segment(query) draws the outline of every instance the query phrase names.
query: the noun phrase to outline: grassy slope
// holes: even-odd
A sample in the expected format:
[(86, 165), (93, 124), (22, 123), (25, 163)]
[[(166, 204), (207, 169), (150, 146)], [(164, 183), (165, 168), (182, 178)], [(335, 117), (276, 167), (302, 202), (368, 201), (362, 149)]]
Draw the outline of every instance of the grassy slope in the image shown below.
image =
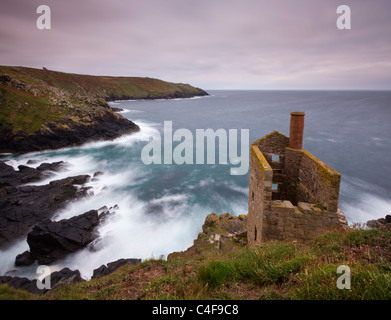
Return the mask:
[(196, 95), (205, 94), (203, 90), (193, 87), (188, 84), (172, 83), (157, 79), (134, 77), (117, 77), (84, 75), (67, 73), (38, 69), (19, 67), (12, 67), (0, 66), (0, 74), (7, 74), (15, 78), (38, 84), (37, 80), (43, 81), (49, 85), (75, 93), (91, 95), (109, 100), (111, 96), (115, 96), (115, 99), (128, 98), (140, 99), (149, 98), (158, 98), (177, 93), (182, 94)]
[(40, 129), (43, 125), (73, 116), (84, 117), (91, 110), (108, 105), (102, 100), (129, 99), (142, 99), (187, 97), (207, 94), (202, 90), (186, 84), (175, 84), (156, 79), (127, 77), (112, 77), (81, 75), (29, 68), (0, 66), (0, 75), (7, 75), (24, 85), (20, 87), (14, 85), (10, 86), (5, 82), (0, 82), (0, 127), (11, 129), (15, 132), (21, 130), (29, 134), (33, 133)]
[[(110, 275), (89, 281), (58, 288), (43, 296), (24, 295), (4, 285), (0, 287), (0, 299), (274, 299), (318, 299), (322, 300), (341, 299), (365, 300), (370, 299), (391, 299), (391, 233), (377, 230), (354, 230), (346, 234), (330, 233), (319, 238), (308, 246), (293, 243), (269, 242), (259, 247), (235, 246), (224, 253), (216, 250), (213, 246), (202, 248), (197, 254), (187, 255), (178, 253), (170, 257), (167, 261), (159, 260), (149, 260), (137, 266), (125, 266)], [(339, 290), (336, 285), (338, 276), (336, 270), (339, 265), (347, 265), (352, 269), (351, 290)]]

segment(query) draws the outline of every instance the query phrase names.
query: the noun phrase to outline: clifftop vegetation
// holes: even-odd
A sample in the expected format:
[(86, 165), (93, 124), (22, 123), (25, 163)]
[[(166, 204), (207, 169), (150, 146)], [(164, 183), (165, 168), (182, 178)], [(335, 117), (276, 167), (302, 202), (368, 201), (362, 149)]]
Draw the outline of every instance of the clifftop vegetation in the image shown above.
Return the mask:
[(69, 117), (84, 114), (87, 109), (95, 109), (108, 106), (105, 101), (124, 99), (184, 98), (208, 94), (204, 91), (186, 84), (175, 84), (156, 79), (147, 78), (95, 76), (74, 74), (52, 71), (45, 69), (38, 69), (19, 67), (0, 66), (0, 126), (10, 128), (15, 131), (22, 130), (28, 133), (36, 132), (43, 124), (58, 120), (65, 116)]
[[(125, 265), (108, 275), (76, 283), (58, 287), (41, 296), (34, 295), (2, 285), (0, 287), (0, 299), (183, 299), (234, 299), (295, 300), (357, 300), (390, 299), (391, 285), (391, 233), (386, 230), (373, 230), (353, 229), (345, 233), (329, 233), (317, 238), (312, 244), (304, 244), (288, 242), (270, 241), (254, 247), (246, 246), (246, 239), (243, 235), (246, 216), (235, 217), (225, 214), (218, 217), (213, 214), (207, 217), (201, 233), (190, 248), (184, 252), (170, 254), (167, 260), (153, 259), (145, 261), (138, 265)], [(351, 270), (351, 289), (337, 289), (337, 267), (346, 264)]]
[[(186, 84), (175, 84), (156, 79), (144, 78), (96, 76), (73, 74), (47, 70), (19, 67), (0, 66), (0, 152), (22, 152), (64, 147), (82, 143), (87, 140), (108, 139), (114, 138), (124, 133), (137, 130), (137, 126), (120, 115), (113, 112), (107, 102), (112, 100), (123, 99), (131, 99), (184, 98), (207, 95), (205, 91)], [(81, 135), (88, 138), (80, 140)]]

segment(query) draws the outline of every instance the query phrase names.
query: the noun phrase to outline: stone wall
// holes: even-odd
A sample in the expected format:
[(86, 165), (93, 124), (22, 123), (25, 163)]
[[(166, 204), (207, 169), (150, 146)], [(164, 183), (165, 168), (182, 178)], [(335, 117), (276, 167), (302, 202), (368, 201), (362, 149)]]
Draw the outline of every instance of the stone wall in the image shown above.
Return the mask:
[(266, 160), (269, 164), (273, 171), (273, 177), (272, 184), (275, 188), (272, 188), (272, 199), (279, 199), (283, 198), (283, 194), (284, 186), (286, 181), (286, 177), (284, 173), (285, 161), (285, 150), (289, 143), (289, 138), (277, 131), (273, 131), (273, 132), (260, 139), (253, 143), (253, 146), (257, 146), (262, 153)]
[(248, 224), (248, 242), (251, 244), (260, 244), (262, 240), (262, 218), (264, 213), (271, 212), (272, 192), (272, 185), (273, 171), (258, 147), (253, 145), (251, 148), (250, 156), (249, 191), (249, 201)]
[(327, 232), (334, 231), (342, 231), (347, 229), (347, 223), (343, 213), (339, 210), (336, 212), (329, 212), (314, 204), (299, 202), (298, 206), (294, 206), (290, 201), (283, 201), (277, 200), (272, 202), (272, 212), (264, 212), (262, 224), (262, 241), (276, 240), (285, 241), (307, 242)]
[(341, 175), (336, 171), (308, 152), (302, 149), (303, 156), (301, 162), (299, 173), (299, 185), (298, 194), (300, 201), (314, 202), (312, 201), (316, 198), (316, 202), (321, 204), (328, 212), (336, 212), (338, 209), (338, 204), (339, 194)]
[(345, 229), (347, 225), (344, 215), (338, 208), (338, 202), (340, 179), (340, 174), (305, 150), (292, 149), (288, 147), (289, 139), (277, 131), (275, 131), (253, 143), (251, 147), (250, 163), (248, 227), (248, 244), (257, 244), (269, 240), (306, 241), (311, 240), (325, 232)]

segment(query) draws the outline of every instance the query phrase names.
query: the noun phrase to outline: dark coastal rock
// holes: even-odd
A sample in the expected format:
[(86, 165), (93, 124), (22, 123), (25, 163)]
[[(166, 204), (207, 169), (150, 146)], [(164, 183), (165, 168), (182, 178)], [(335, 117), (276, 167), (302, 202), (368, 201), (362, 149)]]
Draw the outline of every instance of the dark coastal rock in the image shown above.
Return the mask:
[(93, 175), (94, 179), (95, 178), (104, 174), (102, 171), (96, 171)]
[(60, 286), (67, 285), (84, 281), (81, 277), (79, 270), (72, 270), (68, 268), (63, 268), (62, 270), (55, 272), (51, 273), (51, 289), (53, 289)]
[(108, 263), (107, 266), (103, 265), (93, 271), (93, 275), (92, 278), (95, 278), (107, 275), (113, 272), (119, 268), (125, 265), (136, 265), (140, 263), (141, 263), (141, 259), (120, 259), (113, 262)]
[(97, 251), (103, 247), (103, 242), (95, 228), (100, 224), (104, 222), (115, 214), (114, 209), (118, 209), (117, 205), (108, 209), (106, 206), (96, 210), (92, 210), (81, 215), (76, 216), (69, 219), (65, 219), (55, 222), (48, 219), (36, 225), (27, 236), (27, 241), (30, 247), (30, 251), (26, 251), (18, 255), (15, 260), (15, 266), (27, 266), (33, 264), (36, 260), (41, 264), (48, 264), (62, 258), (68, 254), (88, 246), (91, 251)]
[(125, 110), (121, 108), (111, 107), (112, 111), (117, 112), (121, 112)]
[(32, 265), (35, 261), (34, 258), (29, 251), (26, 251), (16, 256), (15, 262), (15, 266), (28, 266)]
[[(39, 181), (52, 176), (51, 172), (57, 172), (65, 168), (66, 164), (62, 161), (51, 163), (43, 163), (35, 169), (25, 165), (21, 165), (18, 167), (18, 171), (15, 171), (13, 167), (1, 161), (0, 162), (0, 187), (11, 186), (18, 186), (22, 184)], [(33, 164), (29, 159), (28, 164)]]
[[(20, 153), (75, 146), (89, 141), (113, 139), (127, 133), (139, 131), (139, 126), (112, 110), (106, 101), (134, 99), (162, 99), (185, 98), (209, 95), (204, 90), (181, 83), (170, 83), (158, 79), (126, 77), (105, 77), (80, 75), (41, 69), (0, 66), (0, 95), (3, 99), (5, 107), (0, 110), (0, 153)], [(22, 116), (27, 120), (22, 122), (18, 120)], [(40, 100), (45, 97), (46, 103)]]
[(52, 149), (57, 149), (67, 147), (80, 145), (87, 142), (101, 140), (112, 140), (119, 137), (124, 134), (139, 131), (140, 129), (135, 123), (113, 112), (107, 112), (101, 115), (96, 115), (93, 120), (87, 123), (79, 122), (74, 122), (68, 119), (61, 122), (54, 122), (48, 124), (32, 134), (28, 134), (22, 131), (14, 132), (11, 130), (0, 126), (0, 153), (12, 152), (13, 153), (22, 153)]
[[(37, 295), (41, 295), (48, 291), (48, 289), (39, 289), (37, 285), (37, 280), (33, 278), (33, 280), (23, 277), (0, 276), (0, 285), (5, 283), (9, 286), (16, 289), (24, 290)], [(51, 289), (55, 288), (62, 285), (66, 285), (83, 281), (78, 270), (73, 271), (68, 268), (65, 268), (59, 271), (51, 273), (50, 277), (50, 281)]]
[(107, 206), (102, 207), (98, 209), (98, 213), (100, 222), (102, 223), (107, 221), (107, 220), (115, 215), (115, 210), (117, 210), (119, 209), (118, 205), (116, 205), (113, 207), (107, 208)]
[(57, 172), (63, 170), (66, 166), (66, 165), (64, 161), (57, 161), (59, 162), (47, 163), (43, 163), (39, 166), (38, 166), (36, 170), (41, 171), (39, 172), (52, 171)]
[(37, 279), (31, 280), (30, 279), (23, 277), (22, 277), (0, 276), (0, 285), (2, 284), (6, 284), (10, 287), (14, 288), (15, 289), (24, 290), (33, 294), (40, 295), (44, 293), (44, 290), (38, 289), (37, 284)]
[(91, 242), (99, 237), (99, 233), (95, 231), (95, 227), (99, 224), (98, 210), (92, 210), (81, 215), (67, 219), (61, 220), (57, 222), (53, 221), (47, 220), (36, 225), (27, 237), (27, 241), (30, 247), (30, 254), (33, 259), (38, 261), (39, 264), (49, 264), (69, 254), (87, 246)]
[(86, 175), (79, 175), (81, 176), (71, 177), (65, 179), (53, 181), (47, 185), (39, 186), (23, 186), (15, 187), (11, 186), (0, 188), (0, 204), (0, 247), (28, 233), (32, 226), (48, 218), (51, 218), (56, 211), (64, 207), (67, 202), (83, 197), (87, 196), (89, 187), (81, 186), (90, 180), (90, 176)]

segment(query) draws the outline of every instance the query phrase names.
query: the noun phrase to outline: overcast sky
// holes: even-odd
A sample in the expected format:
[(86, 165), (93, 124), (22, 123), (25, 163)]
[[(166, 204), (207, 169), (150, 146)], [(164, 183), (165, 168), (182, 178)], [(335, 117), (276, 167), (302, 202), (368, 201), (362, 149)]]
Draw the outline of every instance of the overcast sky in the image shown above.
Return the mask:
[[(206, 89), (370, 89), (391, 90), (391, 0), (385, 0), (125, 0), (0, 0), (0, 65), (18, 65), (85, 74), (154, 77), (169, 81), (188, 83)], [(37, 7), (43, 3), (51, 8), (52, 30), (40, 30), (36, 27)], [(350, 5), (352, 16), (352, 30), (339, 30), (336, 25), (338, 5)]]

